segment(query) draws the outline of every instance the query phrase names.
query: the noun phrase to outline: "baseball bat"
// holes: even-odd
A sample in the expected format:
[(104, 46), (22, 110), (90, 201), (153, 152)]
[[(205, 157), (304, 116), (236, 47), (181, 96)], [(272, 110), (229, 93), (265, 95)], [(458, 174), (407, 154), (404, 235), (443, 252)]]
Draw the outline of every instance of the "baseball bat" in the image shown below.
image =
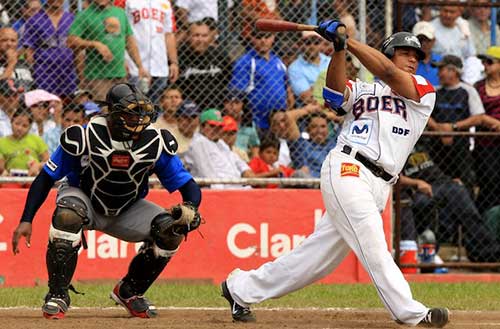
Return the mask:
[[(302, 24), (282, 20), (266, 19), (258, 19), (255, 23), (257, 29), (261, 31), (274, 32), (297, 31), (315, 31), (319, 26)], [(340, 26), (337, 30), (339, 34), (345, 34), (346, 30), (344, 26)]]

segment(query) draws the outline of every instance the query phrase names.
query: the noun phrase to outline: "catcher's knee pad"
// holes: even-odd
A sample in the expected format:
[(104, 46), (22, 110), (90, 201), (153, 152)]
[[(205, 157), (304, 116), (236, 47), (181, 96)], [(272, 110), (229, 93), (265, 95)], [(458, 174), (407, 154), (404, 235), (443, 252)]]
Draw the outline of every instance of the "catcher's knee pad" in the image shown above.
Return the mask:
[(179, 248), (180, 244), (184, 238), (184, 235), (180, 235), (176, 233), (173, 229), (173, 223), (175, 220), (170, 214), (166, 213), (162, 213), (154, 218), (151, 225), (151, 237), (153, 238), (154, 244), (153, 248), (157, 256), (169, 258), (175, 254)]
[(57, 205), (52, 218), (52, 224), (49, 233), (49, 237), (51, 241), (55, 238), (67, 240), (73, 242), (73, 246), (76, 246), (81, 241), (81, 231), (87, 217), (87, 208), (84, 202), (79, 198), (71, 196), (61, 198), (57, 201)]

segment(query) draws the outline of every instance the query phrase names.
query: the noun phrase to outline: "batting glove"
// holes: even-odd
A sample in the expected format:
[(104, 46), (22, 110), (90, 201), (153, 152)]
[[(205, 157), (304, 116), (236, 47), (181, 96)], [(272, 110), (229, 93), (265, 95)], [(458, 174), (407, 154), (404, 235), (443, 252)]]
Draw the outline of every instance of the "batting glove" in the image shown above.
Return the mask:
[(341, 26), (345, 28), (345, 24), (342, 23), (338, 20), (330, 20), (323, 22), (321, 22), (316, 30), (317, 33), (327, 40), (333, 43), (334, 49), (336, 51), (340, 51), (346, 49), (346, 43), (347, 35), (343, 33), (339, 33), (337, 29)]

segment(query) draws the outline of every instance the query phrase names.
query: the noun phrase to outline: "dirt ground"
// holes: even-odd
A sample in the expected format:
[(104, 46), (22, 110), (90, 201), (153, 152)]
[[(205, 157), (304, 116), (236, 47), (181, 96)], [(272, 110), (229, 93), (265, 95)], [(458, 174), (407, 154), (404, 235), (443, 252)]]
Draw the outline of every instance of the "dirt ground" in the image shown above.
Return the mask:
[[(82, 308), (70, 309), (64, 320), (47, 320), (43, 318), (39, 309), (13, 308), (13, 309), (0, 309), (0, 329), (29, 329), (33, 328), (42, 329), (50, 328), (107, 329), (157, 328), (180, 329), (192, 328), (197, 329), (219, 329), (223, 328), (252, 329), (275, 329), (279, 328), (294, 329), (332, 329), (365, 328), (369, 329), (382, 328), (405, 328), (391, 321), (386, 311), (381, 309), (361, 310), (348, 310), (344, 309), (324, 310), (312, 310), (282, 309), (278, 310), (260, 309), (254, 310), (259, 322), (253, 324), (233, 323), (228, 309), (160, 309), (160, 316), (154, 319), (146, 319), (130, 318), (125, 310), (117, 308), (98, 309), (94, 308)], [(486, 329), (500, 328), (500, 312), (477, 312), (451, 311), (451, 321), (445, 328), (473, 329), (477, 328)]]

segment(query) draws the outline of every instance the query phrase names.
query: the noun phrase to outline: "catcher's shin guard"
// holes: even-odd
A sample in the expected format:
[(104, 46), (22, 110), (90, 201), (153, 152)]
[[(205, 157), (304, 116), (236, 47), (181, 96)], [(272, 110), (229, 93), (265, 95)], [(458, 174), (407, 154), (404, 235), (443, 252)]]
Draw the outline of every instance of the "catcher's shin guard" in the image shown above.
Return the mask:
[(79, 245), (74, 248), (71, 241), (57, 238), (52, 238), (49, 242), (46, 257), (46, 262), (48, 273), (48, 278), (49, 292), (45, 298), (45, 302), (42, 308), (43, 316), (50, 319), (62, 319), (70, 304), (70, 298), (68, 294), (68, 289), (73, 275), (76, 268)]
[(133, 259), (129, 267), (127, 275), (122, 279), (123, 283), (120, 290), (120, 293), (123, 297), (128, 298), (134, 295), (143, 295), (152, 284), (158, 277), (166, 266), (170, 259), (170, 257), (165, 257), (157, 256), (153, 247), (145, 244), (137, 255)]
[(42, 308), (43, 314), (46, 318), (53, 319), (62, 319), (70, 304), (70, 298), (68, 294), (68, 289), (77, 265), (78, 253), (81, 241), (82, 228), (86, 215), (86, 207), (82, 200), (75, 197), (64, 197), (57, 201), (57, 206), (54, 212), (51, 226), (49, 232), (49, 241), (46, 256), (46, 262), (48, 274), (48, 279), (49, 291), (45, 298), (45, 302)]

